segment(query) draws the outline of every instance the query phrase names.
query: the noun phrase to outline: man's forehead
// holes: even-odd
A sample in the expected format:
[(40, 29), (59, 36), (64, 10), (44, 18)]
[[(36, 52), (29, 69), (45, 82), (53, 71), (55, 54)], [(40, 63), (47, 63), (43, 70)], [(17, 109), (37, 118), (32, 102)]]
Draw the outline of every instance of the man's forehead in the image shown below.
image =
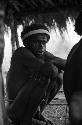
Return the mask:
[(37, 34), (35, 37), (35, 39), (39, 40), (43, 40), (47, 42), (48, 40), (46, 35), (44, 34)]

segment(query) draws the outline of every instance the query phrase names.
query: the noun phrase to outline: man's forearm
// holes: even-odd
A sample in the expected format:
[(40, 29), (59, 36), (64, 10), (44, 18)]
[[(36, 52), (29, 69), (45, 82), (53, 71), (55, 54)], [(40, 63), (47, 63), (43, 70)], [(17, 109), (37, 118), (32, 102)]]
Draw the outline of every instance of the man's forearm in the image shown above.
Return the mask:
[(66, 63), (66, 59), (63, 59), (59, 57), (54, 56), (53, 54), (47, 51), (46, 50), (45, 57), (45, 61), (51, 62), (52, 63), (59, 68), (59, 69), (64, 71), (64, 70)]
[(65, 66), (66, 64), (66, 60), (64, 59), (59, 58), (55, 58), (54, 60), (54, 57), (51, 61), (51, 63), (52, 63), (58, 67), (59, 69), (64, 71)]

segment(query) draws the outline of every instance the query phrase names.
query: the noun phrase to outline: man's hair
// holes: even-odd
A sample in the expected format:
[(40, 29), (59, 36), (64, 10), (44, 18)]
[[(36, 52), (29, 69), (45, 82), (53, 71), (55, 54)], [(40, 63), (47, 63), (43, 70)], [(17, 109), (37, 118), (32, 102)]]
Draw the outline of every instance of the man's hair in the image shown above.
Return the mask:
[(82, 35), (82, 12), (80, 12), (75, 22), (75, 31), (80, 35)]
[(39, 24), (32, 24), (32, 25), (25, 27), (21, 34), (21, 37), (24, 44), (24, 41), (28, 41), (30, 38), (30, 40), (38, 34), (45, 34), (47, 37), (48, 42), (50, 38), (50, 34), (48, 29), (45, 25)]

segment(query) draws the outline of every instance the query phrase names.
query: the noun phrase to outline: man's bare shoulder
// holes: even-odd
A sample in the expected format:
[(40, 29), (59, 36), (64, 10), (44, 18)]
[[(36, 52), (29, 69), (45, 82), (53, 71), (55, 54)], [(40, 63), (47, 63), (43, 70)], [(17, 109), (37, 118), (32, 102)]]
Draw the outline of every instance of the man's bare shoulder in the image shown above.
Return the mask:
[(34, 57), (33, 53), (28, 49), (24, 47), (20, 47), (14, 52), (13, 56), (22, 56), (20, 57), (25, 56), (28, 57), (26, 56)]

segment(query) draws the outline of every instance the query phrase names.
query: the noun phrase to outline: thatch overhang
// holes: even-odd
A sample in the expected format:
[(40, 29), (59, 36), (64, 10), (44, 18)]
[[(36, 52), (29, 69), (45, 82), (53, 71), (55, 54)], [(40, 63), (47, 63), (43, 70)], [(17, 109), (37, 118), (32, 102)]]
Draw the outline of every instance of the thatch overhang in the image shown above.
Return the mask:
[(28, 22), (34, 19), (36, 23), (40, 22), (41, 23), (47, 23), (47, 25), (52, 26), (53, 26), (54, 22), (54, 20), (56, 21), (59, 27), (65, 27), (65, 23), (68, 17), (70, 16), (71, 18), (72, 19), (77, 17), (77, 13), (81, 10), (82, 6), (82, 1), (80, 0), (8, 0), (5, 12), (6, 12), (5, 20), (5, 24), (8, 26), (12, 26), (11, 25), (13, 18), (17, 25), (18, 25), (22, 24), (27, 21)]

